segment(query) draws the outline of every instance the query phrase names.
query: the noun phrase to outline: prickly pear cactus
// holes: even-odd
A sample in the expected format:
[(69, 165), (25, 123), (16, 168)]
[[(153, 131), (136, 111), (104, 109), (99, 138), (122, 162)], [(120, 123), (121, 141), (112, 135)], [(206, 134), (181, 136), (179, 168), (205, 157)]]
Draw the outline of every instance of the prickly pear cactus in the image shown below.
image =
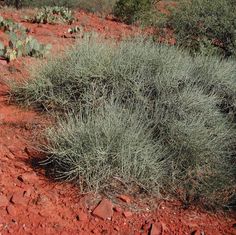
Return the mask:
[(8, 47), (6, 48), (5, 49), (5, 53), (4, 57), (9, 61), (11, 61), (17, 58), (17, 51), (14, 49)]
[(41, 8), (40, 12), (37, 13), (33, 18), (29, 19), (30, 22), (35, 23), (41, 23), (45, 24), (48, 23), (52, 24), (61, 23), (65, 23), (72, 24), (74, 21), (75, 20), (73, 16), (72, 11), (67, 8), (63, 7), (59, 7), (55, 6), (56, 7), (45, 7)]
[(2, 17), (0, 15), (0, 30), (2, 30), (8, 34), (9, 38), (8, 46), (4, 46), (1, 42), (0, 45), (0, 56), (3, 57), (9, 61), (11, 61), (17, 58), (22, 56), (43, 57), (48, 54), (51, 48), (51, 45), (46, 45), (39, 43), (36, 39), (31, 36), (27, 35), (28, 31), (27, 29), (11, 20), (6, 20)]
[(28, 30), (28, 29), (21, 25), (14, 22), (13, 20), (9, 19), (4, 19), (4, 18), (0, 16), (0, 30), (4, 31), (5, 32), (27, 32)]
[(3, 57), (5, 53), (5, 48), (3, 44), (3, 43), (0, 42), (0, 57)]

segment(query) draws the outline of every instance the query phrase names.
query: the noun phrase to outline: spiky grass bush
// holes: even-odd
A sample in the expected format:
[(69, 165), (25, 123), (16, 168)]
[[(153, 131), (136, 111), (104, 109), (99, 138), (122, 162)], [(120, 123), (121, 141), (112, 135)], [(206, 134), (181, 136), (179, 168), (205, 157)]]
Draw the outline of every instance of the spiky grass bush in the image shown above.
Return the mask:
[(47, 131), (47, 136), (50, 142), (49, 146), (46, 146), (47, 151), (51, 154), (49, 160), (52, 160), (57, 170), (56, 174), (60, 178), (71, 180), (80, 180), (80, 186), (89, 186), (89, 189), (100, 191), (105, 188), (110, 187), (113, 182), (119, 179), (125, 184), (137, 183), (146, 189), (150, 189), (157, 190), (161, 184), (161, 178), (163, 170), (160, 157), (162, 156), (162, 146), (152, 140), (152, 133), (148, 126), (148, 122), (144, 122), (140, 117), (140, 112), (136, 110), (136, 106), (131, 109), (125, 108), (113, 101), (111, 101), (85, 116), (70, 115), (64, 120), (60, 120), (57, 128), (52, 128)]
[(63, 56), (53, 60), (35, 71), (32, 79), (20, 84), (13, 85), (13, 97), (18, 101), (48, 110), (67, 111), (72, 110), (74, 114), (64, 118), (60, 118), (58, 125), (48, 131), (47, 135), (49, 142), (45, 149), (49, 157), (48, 161), (52, 164), (56, 176), (69, 180), (77, 180), (90, 189), (102, 189), (114, 183), (115, 178), (125, 183), (136, 183), (140, 188), (152, 193), (176, 195), (186, 202), (200, 199), (210, 205), (224, 205), (234, 193), (235, 187), (235, 161), (234, 156), (235, 120), (235, 81), (236, 67), (232, 61), (221, 61), (216, 58), (199, 56), (194, 59), (184, 52), (175, 48), (157, 45), (148, 40), (140, 39), (129, 39), (118, 44), (110, 41), (103, 42), (99, 37), (85, 37), (85, 38)]

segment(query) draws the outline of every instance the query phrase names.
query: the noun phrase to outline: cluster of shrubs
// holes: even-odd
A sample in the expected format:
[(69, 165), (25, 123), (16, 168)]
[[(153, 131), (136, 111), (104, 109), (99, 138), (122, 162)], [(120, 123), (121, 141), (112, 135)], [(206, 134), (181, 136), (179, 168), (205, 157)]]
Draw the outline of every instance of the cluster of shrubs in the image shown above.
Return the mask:
[(12, 97), (16, 101), (53, 114), (57, 121), (56, 126), (46, 130), (47, 143), (42, 149), (47, 155), (46, 163), (50, 165), (51, 173), (55, 178), (79, 182), (81, 190), (103, 190), (114, 187), (163, 196), (172, 195), (187, 203), (200, 201), (209, 206), (228, 206), (235, 197), (236, 179), (235, 141), (236, 133), (236, 67), (234, 58), (236, 54), (236, 23), (234, 15), (236, 8), (235, 0), (179, 0), (176, 6), (168, 9), (171, 14), (161, 14), (154, 10), (156, 1), (146, 0), (119, 0), (113, 2), (112, 11), (118, 19), (127, 23), (139, 21), (157, 28), (159, 33), (164, 29), (172, 29), (180, 48), (159, 45), (149, 38), (138, 38), (128, 39), (121, 42), (105, 41), (100, 37), (89, 34), (62, 56), (53, 58), (46, 64), (39, 66), (32, 74), (32, 78), (22, 83), (12, 84)]
[(236, 64), (232, 61), (223, 61), (214, 57), (205, 57), (200, 55), (193, 58), (187, 53), (172, 47), (156, 44), (150, 40), (141, 38), (128, 39), (118, 44), (112, 41), (104, 41), (99, 37), (87, 35), (83, 40), (62, 56), (53, 59), (36, 70), (30, 80), (12, 86), (12, 95), (16, 101), (33, 106), (37, 109), (51, 112), (58, 117), (58, 124), (46, 132), (48, 143), (43, 149), (47, 154), (49, 164), (55, 177), (60, 179), (77, 181), (83, 190), (103, 190), (119, 184), (126, 185), (127, 189), (135, 189), (157, 195), (174, 195), (186, 202), (201, 201), (209, 205), (216, 205), (227, 206), (235, 192), (235, 161), (234, 154), (236, 130), (235, 122), (236, 86), (235, 78), (236, 72)]

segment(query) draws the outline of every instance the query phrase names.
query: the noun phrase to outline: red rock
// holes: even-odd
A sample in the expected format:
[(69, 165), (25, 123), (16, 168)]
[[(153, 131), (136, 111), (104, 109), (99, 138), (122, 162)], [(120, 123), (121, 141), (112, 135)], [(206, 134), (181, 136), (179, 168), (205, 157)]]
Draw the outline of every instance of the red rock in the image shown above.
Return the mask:
[(47, 218), (51, 216), (53, 214), (54, 210), (53, 208), (49, 207), (45, 208), (43, 208), (37, 213), (41, 216)]
[(26, 199), (24, 197), (22, 192), (16, 192), (16, 194), (15, 192), (11, 198), (11, 202), (16, 205), (26, 205), (27, 203)]
[(101, 232), (102, 235), (108, 235), (109, 233), (107, 229), (103, 229)]
[(8, 205), (6, 209), (8, 214), (14, 217), (17, 215), (16, 209), (13, 205), (9, 205), (9, 207)]
[(152, 225), (151, 224), (150, 222), (146, 221), (144, 225), (143, 223), (142, 230), (147, 231), (149, 231), (150, 230)]
[(162, 222), (160, 222), (160, 223), (162, 227), (162, 231), (166, 233), (169, 233), (169, 230), (166, 224)]
[(10, 152), (11, 153), (15, 156), (17, 156), (21, 154), (21, 149), (19, 147), (13, 146), (9, 146), (8, 149)]
[(190, 234), (197, 235), (201, 235), (202, 234), (200, 230), (196, 230), (194, 231)]
[(33, 172), (29, 173), (31, 172), (23, 174), (19, 176), (18, 175), (18, 180), (20, 180), (22, 182), (27, 183), (31, 183), (37, 180), (37, 176), (36, 173)]
[(150, 232), (150, 235), (161, 235), (162, 233), (162, 227), (161, 223), (155, 223), (157, 224), (152, 224)]
[(122, 208), (118, 206), (116, 206), (114, 207), (114, 211), (115, 211), (119, 213), (123, 212), (122, 211)]
[(123, 211), (123, 215), (127, 218), (131, 217), (133, 215), (132, 212), (128, 211), (124, 212)]
[(93, 215), (105, 220), (106, 219), (111, 219), (113, 215), (113, 205), (111, 201), (107, 199), (103, 199), (94, 210), (92, 213)]
[(40, 194), (39, 193), (37, 197), (34, 201), (34, 203), (39, 206), (47, 207), (51, 205), (51, 203), (49, 199), (46, 195)]
[(105, 18), (106, 20), (113, 21), (114, 19), (115, 18), (111, 15), (107, 15)]
[(5, 58), (0, 57), (0, 64), (5, 65), (7, 65), (7, 62)]
[(77, 218), (79, 221), (87, 221), (88, 219), (88, 217), (86, 213), (82, 211), (78, 213)]
[(24, 197), (30, 197), (32, 192), (31, 191), (30, 187), (29, 190), (28, 188), (25, 192), (24, 190)]
[(7, 206), (9, 202), (8, 198), (4, 195), (0, 195), (0, 207), (6, 207)]
[(98, 228), (96, 228), (92, 230), (91, 231), (92, 234), (98, 234), (96, 235), (101, 234)]
[(131, 202), (131, 198), (125, 195), (122, 195), (118, 196), (118, 198), (125, 202), (129, 204)]

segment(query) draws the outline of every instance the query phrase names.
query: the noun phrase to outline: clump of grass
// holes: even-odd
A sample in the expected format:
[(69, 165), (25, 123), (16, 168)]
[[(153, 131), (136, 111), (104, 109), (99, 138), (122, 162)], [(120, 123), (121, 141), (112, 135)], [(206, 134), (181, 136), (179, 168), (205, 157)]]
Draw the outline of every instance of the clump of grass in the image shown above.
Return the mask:
[(49, 145), (45, 147), (46, 152), (50, 153), (49, 162), (53, 162), (57, 170), (55, 175), (59, 178), (70, 180), (79, 180), (82, 186), (86, 185), (85, 189), (96, 190), (100, 191), (107, 187), (117, 178), (121, 180), (125, 184), (137, 183), (147, 189), (153, 188), (154, 190), (158, 190), (157, 185), (161, 187), (161, 172), (163, 172), (161, 165), (162, 148), (152, 140), (152, 134), (147, 124), (139, 117), (140, 113), (136, 110), (123, 107), (113, 101), (111, 101), (85, 116), (70, 115), (65, 119), (60, 120), (58, 126), (47, 131), (47, 138), (51, 141)]
[[(87, 189), (101, 190), (110, 185), (113, 180), (118, 178), (126, 184), (135, 183), (141, 189), (154, 194), (163, 195), (174, 195), (186, 202), (202, 200), (209, 205), (226, 205), (230, 197), (235, 194), (235, 161), (234, 157), (235, 119), (235, 79), (236, 67), (232, 61), (222, 61), (213, 57), (198, 56), (194, 59), (186, 53), (176, 48), (157, 45), (149, 40), (140, 38), (129, 39), (118, 44), (110, 41), (103, 42), (100, 37), (86, 37), (62, 57), (54, 59), (34, 72), (33, 78), (22, 83), (13, 85), (12, 95), (15, 100), (45, 110), (58, 111), (61, 116), (57, 125), (47, 132), (48, 144), (44, 149), (48, 154), (48, 162), (53, 163), (53, 169), (56, 177), (80, 182)], [(65, 115), (69, 111), (73, 111), (73, 115)]]

